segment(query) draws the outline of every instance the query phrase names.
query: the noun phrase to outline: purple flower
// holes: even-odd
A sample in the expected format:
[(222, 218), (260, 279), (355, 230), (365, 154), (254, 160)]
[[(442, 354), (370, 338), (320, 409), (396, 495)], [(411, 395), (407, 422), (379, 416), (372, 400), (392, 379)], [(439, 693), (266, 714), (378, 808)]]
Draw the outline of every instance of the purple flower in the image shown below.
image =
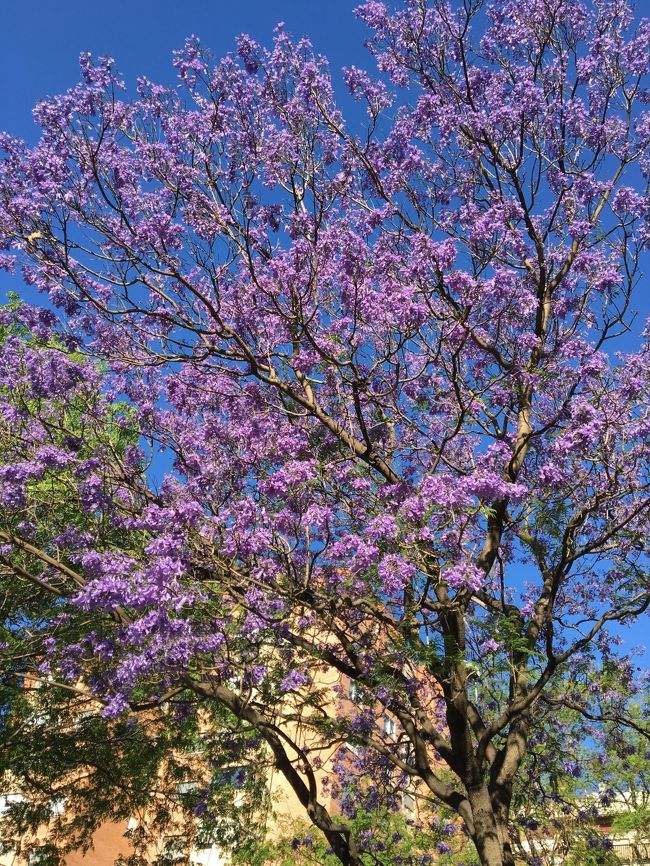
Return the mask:
[(302, 687), (310, 682), (310, 678), (304, 671), (296, 670), (291, 670), (285, 675), (280, 684), (280, 688), (283, 693), (291, 691), (298, 690)]

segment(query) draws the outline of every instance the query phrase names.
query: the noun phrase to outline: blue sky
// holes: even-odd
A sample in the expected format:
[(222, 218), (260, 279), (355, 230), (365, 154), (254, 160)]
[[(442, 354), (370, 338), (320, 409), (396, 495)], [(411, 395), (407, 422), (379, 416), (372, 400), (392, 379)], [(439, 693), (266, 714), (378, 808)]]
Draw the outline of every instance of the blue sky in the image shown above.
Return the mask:
[(193, 33), (218, 57), (233, 49), (236, 36), (245, 32), (265, 43), (271, 42), (275, 25), (282, 20), (294, 36), (311, 35), (318, 51), (329, 56), (333, 73), (344, 65), (366, 63), (370, 58), (363, 44), (368, 32), (353, 14), (358, 0), (193, 0), (111, 0), (105, 3), (94, 0), (34, 0), (34, 2), (7, 2), (3, 7), (0, 61), (0, 128), (33, 141), (37, 131), (31, 119), (31, 109), (39, 98), (64, 91), (78, 80), (78, 56), (81, 51), (113, 56), (129, 85), (140, 75), (169, 84), (176, 78), (171, 63), (172, 50), (182, 46), (185, 37)]

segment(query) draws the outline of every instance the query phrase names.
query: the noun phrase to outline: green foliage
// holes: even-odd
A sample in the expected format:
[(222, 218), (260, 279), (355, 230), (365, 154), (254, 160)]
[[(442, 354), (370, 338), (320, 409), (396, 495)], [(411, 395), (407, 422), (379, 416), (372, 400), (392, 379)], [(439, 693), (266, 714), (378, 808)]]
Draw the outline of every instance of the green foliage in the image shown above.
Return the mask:
[(223, 738), (237, 723), (221, 708), (206, 708), (186, 714), (188, 705), (181, 696), (164, 707), (115, 721), (103, 718), (98, 707), (84, 697), (45, 683), (36, 688), (24, 687), (14, 699), (6, 715), (0, 746), (0, 773), (6, 792), (19, 792), (25, 799), (11, 805), (0, 821), (0, 838), (8, 842), (13, 838), (33, 839), (39, 828), (47, 827), (47, 838), (52, 850), (60, 855), (90, 846), (93, 832), (106, 821), (123, 822), (134, 816), (142, 821), (129, 835), (135, 852), (122, 863), (134, 866), (145, 862), (151, 843), (169, 833), (195, 839), (198, 847), (217, 844), (224, 850), (231, 848), (244, 852), (252, 848), (262, 836), (258, 817), (264, 814), (266, 791), (263, 781), (266, 767), (258, 739), (244, 730), (236, 747), (247, 766), (257, 766), (260, 774), (237, 775), (229, 764)]
[[(360, 857), (365, 866), (425, 866), (430, 863), (439, 866), (479, 866), (470, 841), (461, 834), (452, 838), (441, 832), (442, 822), (418, 823), (400, 814), (381, 808), (372, 812), (358, 810), (354, 819), (345, 819), (340, 815), (336, 818), (347, 825), (356, 838), (364, 839), (370, 851)], [(274, 841), (264, 840), (245, 854), (236, 851), (232, 862), (237, 866), (306, 866), (337, 866), (340, 862), (328, 847), (322, 836), (304, 822), (293, 822), (291, 832)]]
[[(134, 853), (121, 861), (132, 866), (145, 863), (149, 847), (167, 832), (195, 836), (198, 842), (245, 849), (260, 837), (256, 827), (257, 816), (263, 814), (266, 791), (262, 778), (266, 770), (259, 738), (219, 705), (199, 706), (180, 691), (161, 704), (157, 694), (135, 694), (142, 704), (117, 720), (107, 719), (84, 683), (62, 685), (49, 677), (46, 639), (52, 637), (81, 646), (88, 632), (111, 638), (119, 627), (119, 618), (62, 604), (72, 587), (44, 557), (74, 571), (78, 565), (62, 556), (55, 539), (63, 533), (92, 533), (107, 550), (139, 553), (148, 541), (145, 532), (120, 529), (80, 503), (74, 478), (65, 467), (48, 471), (28, 485), (25, 507), (17, 515), (0, 514), (0, 532), (28, 538), (29, 544), (4, 560), (0, 547), (0, 779), (2, 793), (20, 795), (0, 818), (0, 844), (9, 850), (19, 838), (23, 852), (31, 847), (46, 866), (53, 866), (66, 852), (91, 846), (93, 832), (105, 822), (142, 818), (130, 835)], [(106, 485), (119, 482), (127, 449), (140, 444), (132, 407), (124, 403), (110, 404), (96, 394), (82, 392), (48, 411), (47, 426), (52, 447), (74, 438), (81, 459), (101, 453), (110, 455), (115, 478), (104, 479)], [(21, 449), (20, 430), (0, 425), (0, 447), (15, 460)], [(45, 409), (34, 399), (24, 402), (25, 418), (42, 415)], [(244, 778), (232, 778), (233, 754), (251, 769)], [(80, 355), (71, 355), (60, 347), (67, 360), (82, 365), (90, 363)], [(95, 659), (94, 676), (102, 676), (102, 664)], [(47, 827), (47, 847), (36, 838)], [(11, 332), (31, 344), (31, 335)], [(20, 407), (21, 393), (11, 396)], [(6, 330), (0, 333), (0, 341), (10, 336)]]
[(576, 842), (572, 845), (568, 854), (564, 862), (565, 866), (620, 866), (621, 861), (611, 849), (603, 845), (603, 840), (589, 835), (587, 837)]
[(650, 837), (650, 808), (646, 805), (631, 811), (618, 815), (614, 818), (613, 825), (613, 830), (618, 833), (643, 833)]

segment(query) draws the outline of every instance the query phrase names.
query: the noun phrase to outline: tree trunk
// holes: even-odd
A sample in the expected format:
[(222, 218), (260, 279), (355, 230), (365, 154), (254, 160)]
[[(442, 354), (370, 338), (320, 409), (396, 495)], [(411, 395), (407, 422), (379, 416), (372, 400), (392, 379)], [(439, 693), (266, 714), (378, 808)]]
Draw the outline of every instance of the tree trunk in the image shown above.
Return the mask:
[(482, 866), (514, 866), (514, 861), (509, 845), (506, 827), (500, 827), (497, 823), (487, 787), (482, 787), (478, 790), (467, 793), (472, 810), (474, 831), (471, 835), (477, 851)]

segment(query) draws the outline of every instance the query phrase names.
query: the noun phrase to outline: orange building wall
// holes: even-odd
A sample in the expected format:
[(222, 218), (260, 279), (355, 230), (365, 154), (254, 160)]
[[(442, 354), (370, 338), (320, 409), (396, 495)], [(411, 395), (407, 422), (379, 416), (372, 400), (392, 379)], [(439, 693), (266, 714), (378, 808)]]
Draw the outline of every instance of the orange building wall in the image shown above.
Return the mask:
[(77, 851), (67, 855), (64, 859), (65, 866), (114, 866), (115, 859), (120, 855), (127, 855), (133, 851), (127, 838), (123, 835), (127, 828), (126, 822), (119, 823), (107, 822), (100, 827), (93, 835), (93, 847), (86, 852)]

